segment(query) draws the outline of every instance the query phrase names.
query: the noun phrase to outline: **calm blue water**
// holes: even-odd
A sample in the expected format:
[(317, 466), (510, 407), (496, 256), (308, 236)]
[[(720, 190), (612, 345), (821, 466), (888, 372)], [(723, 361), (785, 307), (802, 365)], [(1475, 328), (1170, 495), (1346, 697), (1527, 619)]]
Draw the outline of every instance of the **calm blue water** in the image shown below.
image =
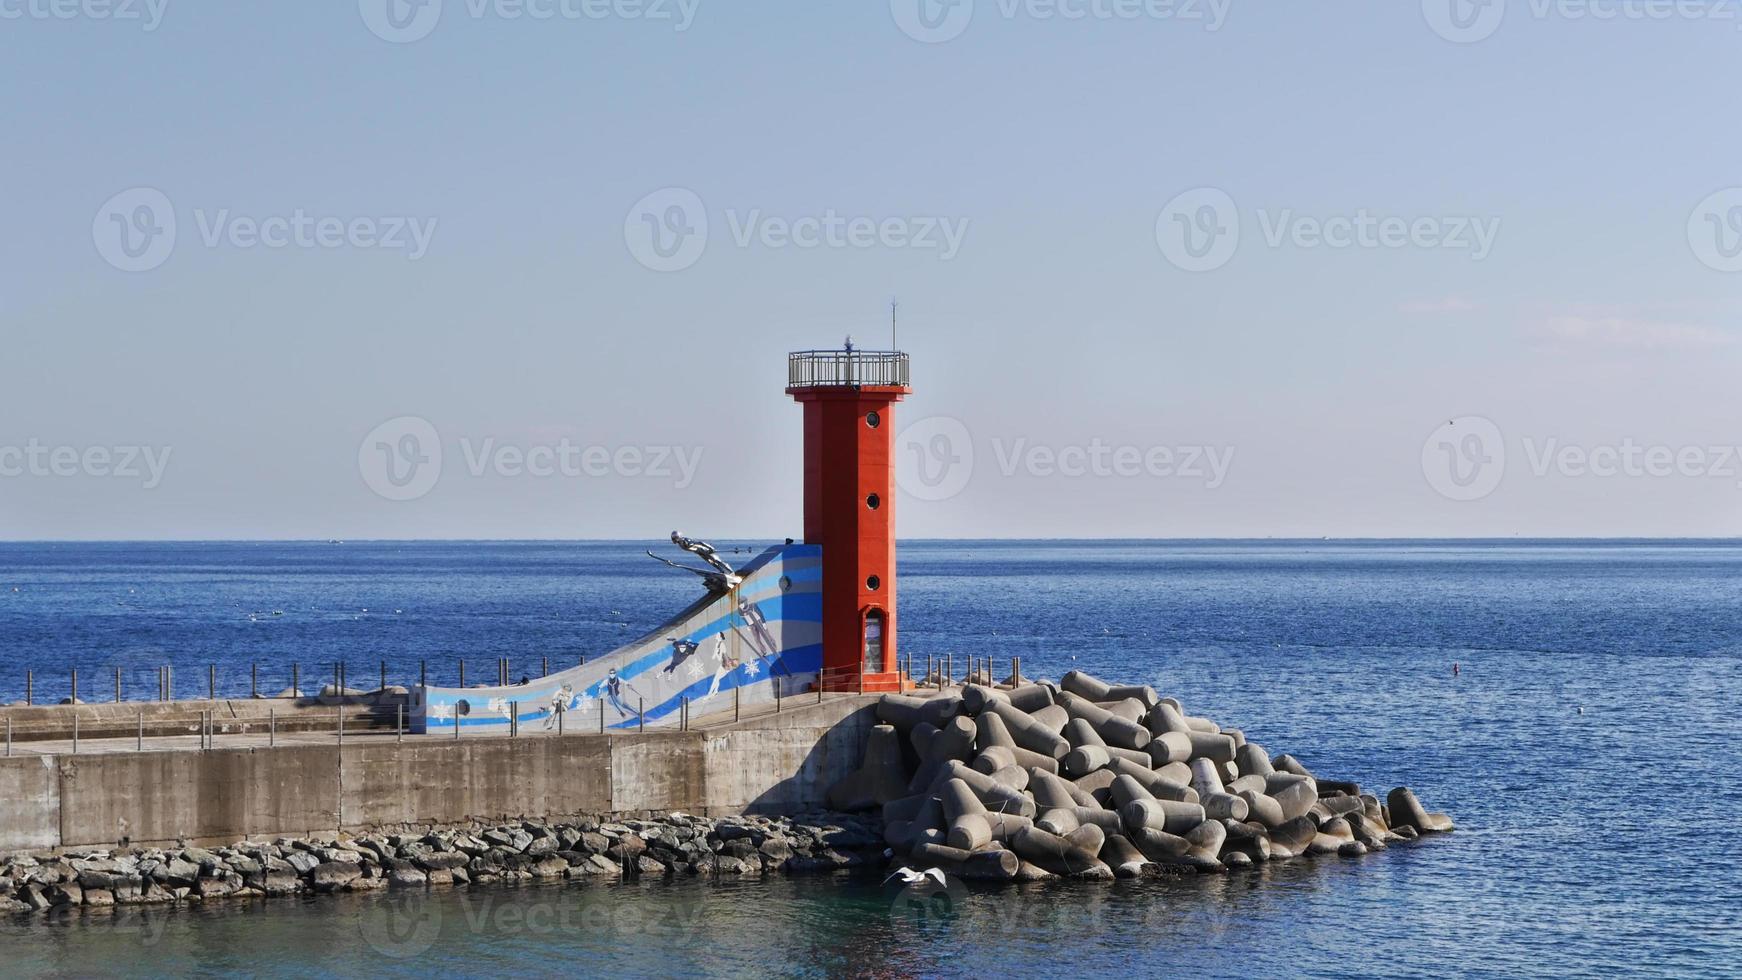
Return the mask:
[[(478, 895), (438, 894), (407, 912), (401, 899), (363, 898), (279, 903), (266, 913), (206, 910), (0, 925), (11, 969), (68, 973), (253, 972), (292, 974), (576, 971), (591, 974), (1153, 975), (1736, 974), (1742, 971), (1742, 847), (1733, 825), (1742, 804), (1742, 543), (997, 543), (923, 542), (902, 545), (902, 640), (908, 654), (1022, 656), (1027, 675), (1056, 675), (1074, 666), (1157, 687), (1324, 773), (1384, 789), (1403, 783), (1460, 821), (1459, 834), (1356, 861), (1298, 862), (1259, 874), (1178, 882), (1056, 887), (961, 896), (949, 915), (918, 918), (875, 880), (553, 887)], [(225, 693), (246, 694), (252, 661), (280, 688), (294, 659), (313, 677), (345, 658), (354, 684), (389, 659), (393, 681), (414, 680), (420, 659), (446, 680), (462, 655), (476, 672), (509, 655), (516, 674), (611, 648), (691, 598), (691, 584), (624, 544), (0, 545), (0, 698), (21, 697), (24, 668), (37, 668), (39, 697), (66, 695), (65, 670), (79, 665), (87, 698), (107, 696), (115, 665), (133, 693), (149, 692), (159, 663), (175, 662), (180, 694), (204, 693), (206, 663), (219, 663)], [(381, 923), (424, 923), (409, 961), (383, 954)]]

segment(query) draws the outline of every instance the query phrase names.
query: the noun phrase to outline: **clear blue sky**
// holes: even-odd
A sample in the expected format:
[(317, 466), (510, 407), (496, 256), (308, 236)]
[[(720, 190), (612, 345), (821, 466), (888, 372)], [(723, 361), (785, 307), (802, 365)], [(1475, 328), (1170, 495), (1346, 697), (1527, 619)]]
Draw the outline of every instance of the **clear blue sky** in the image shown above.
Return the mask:
[[(1417, 0), (1309, 4), (1233, 0), (1218, 27), (1103, 1), (1078, 20), (1046, 16), (1050, 5), (983, 0), (916, 22), (900, 1), (696, 3), (687, 30), (645, 14), (515, 19), (513, 7), (447, 0), (428, 35), (403, 44), (377, 36), (381, 1), (228, 3), (170, 0), (155, 23), (51, 14), (51, 0), (0, 0), (0, 178), (0, 538), (527, 537), (779, 536), (800, 533), (799, 410), (782, 396), (788, 349), (887, 341), (887, 302), (898, 294), (917, 389), (896, 424), (931, 418), (906, 465), (973, 455), (973, 470), (899, 499), (903, 536), (1734, 535), (1742, 532), (1742, 462), (1721, 451), (1742, 444), (1740, 193), (1742, 149), (1735, 113), (1742, 35), (1734, 18), (1606, 19), (1514, 0), (1491, 35), (1467, 44), (1442, 36)], [(1207, 187), (1234, 203), (1239, 247), (1205, 272), (1163, 245), (1205, 216), (1201, 191), (1176, 221), (1169, 202)], [(572, 475), (526, 477), (494, 451), (562, 447), (680, 449), (694, 472), (630, 457)], [(427, 421), (443, 452), (440, 481), (396, 501), (370, 468), (405, 447), (402, 416)], [(138, 213), (137, 187), (160, 191), (176, 222), (174, 249), (135, 272), (105, 239)], [(701, 202), (706, 248), (656, 272), (638, 205), (653, 194), (655, 225)], [(1315, 235), (1366, 215), (1421, 228), (1414, 245), (1331, 248)], [(335, 245), (257, 246), (249, 224), (302, 215), (332, 222)], [(791, 246), (782, 221), (869, 218), (870, 240)], [(1178, 464), (1200, 446), (1225, 455), (1220, 478), (1155, 467), (1110, 471), (1115, 448)], [(424, 248), (379, 248), (358, 219), (424, 228)], [(1032, 448), (1081, 461), (1102, 446), (1103, 474), (1065, 475)], [(1638, 464), (1608, 477), (1561, 455), (1566, 447)], [(1692, 449), (1699, 457), (1653, 476), (1644, 455)], [(924, 44), (901, 26), (932, 24), (960, 36)], [(138, 478), (109, 473), (129, 447), (141, 449)], [(1441, 457), (1466, 468), (1447, 484)]]

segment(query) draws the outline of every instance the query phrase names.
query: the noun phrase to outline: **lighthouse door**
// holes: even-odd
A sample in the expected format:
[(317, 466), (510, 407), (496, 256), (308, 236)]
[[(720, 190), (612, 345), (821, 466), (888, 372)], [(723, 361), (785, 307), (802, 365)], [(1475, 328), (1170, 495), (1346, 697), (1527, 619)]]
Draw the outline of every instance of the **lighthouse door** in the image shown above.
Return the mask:
[(867, 614), (864, 631), (864, 661), (862, 671), (867, 674), (877, 674), (885, 672), (884, 663), (884, 614), (880, 611), (873, 611)]

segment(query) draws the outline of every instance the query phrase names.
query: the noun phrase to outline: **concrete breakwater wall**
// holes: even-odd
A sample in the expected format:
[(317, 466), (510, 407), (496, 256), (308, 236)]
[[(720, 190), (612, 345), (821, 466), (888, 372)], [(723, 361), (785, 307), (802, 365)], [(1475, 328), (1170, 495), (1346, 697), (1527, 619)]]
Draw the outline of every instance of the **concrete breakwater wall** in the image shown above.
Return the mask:
[(396, 742), (390, 737), (307, 744), (135, 752), (88, 746), (83, 754), (37, 753), (0, 759), (0, 852), (212, 843), (388, 828), (457, 826), (477, 821), (663, 813), (676, 810), (706, 816), (748, 813), (795, 813), (820, 807), (828, 786), (855, 767), (875, 719), (872, 699), (842, 695), (746, 720), (683, 732), (450, 739), (427, 736)]

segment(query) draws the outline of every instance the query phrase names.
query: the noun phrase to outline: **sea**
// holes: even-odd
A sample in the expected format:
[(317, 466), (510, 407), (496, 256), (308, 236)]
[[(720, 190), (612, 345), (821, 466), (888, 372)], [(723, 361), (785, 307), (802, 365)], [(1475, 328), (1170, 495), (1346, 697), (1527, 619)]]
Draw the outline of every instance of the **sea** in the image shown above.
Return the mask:
[[(989, 658), (1001, 675), (1017, 657), (1027, 678), (1083, 669), (1117, 682), (1146, 683), (1326, 777), (1354, 780), (1379, 793), (1403, 784), (1457, 821), (1457, 832), (1360, 858), (1305, 860), (1207, 878), (917, 891), (874, 874), (763, 880), (558, 884), (497, 891), (328, 897), (0, 920), (6, 975), (573, 976), (1740, 976), (1742, 964), (1742, 541), (903, 541), (899, 568), (901, 653), (919, 663)], [(351, 687), (453, 681), (494, 676), (503, 657), (514, 679), (601, 654), (649, 629), (698, 595), (695, 579), (649, 560), (643, 542), (0, 543), (0, 702), (68, 698), (75, 667), (82, 700), (154, 697), (166, 665), (178, 697), (245, 696), (330, 681), (341, 663)], [(714, 542), (747, 560), (764, 542)]]

